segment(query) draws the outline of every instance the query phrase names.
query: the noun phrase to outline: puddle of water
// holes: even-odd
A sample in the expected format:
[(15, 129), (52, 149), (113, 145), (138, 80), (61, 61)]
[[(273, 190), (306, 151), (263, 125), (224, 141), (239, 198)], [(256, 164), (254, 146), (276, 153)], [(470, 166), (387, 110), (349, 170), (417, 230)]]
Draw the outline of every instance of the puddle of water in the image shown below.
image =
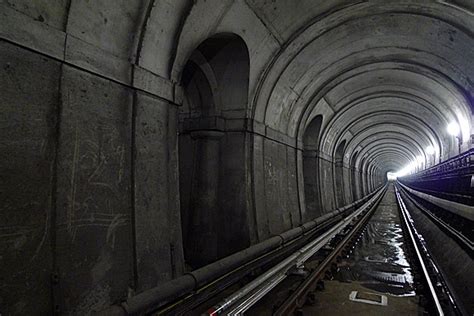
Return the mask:
[(340, 269), (335, 278), (342, 282), (359, 281), (367, 288), (383, 293), (400, 296), (415, 296), (413, 274), (404, 249), (404, 239), (393, 187), (387, 190), (386, 195), (370, 220), (364, 233), (359, 241), (350, 257), (343, 262)]

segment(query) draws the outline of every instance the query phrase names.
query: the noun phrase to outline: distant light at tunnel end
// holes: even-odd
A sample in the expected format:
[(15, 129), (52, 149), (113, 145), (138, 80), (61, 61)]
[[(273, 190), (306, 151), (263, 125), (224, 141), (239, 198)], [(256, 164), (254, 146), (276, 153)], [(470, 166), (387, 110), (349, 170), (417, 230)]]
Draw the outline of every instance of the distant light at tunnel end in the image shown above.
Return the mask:
[(387, 175), (387, 179), (390, 180), (395, 180), (399, 177), (402, 177), (412, 173), (415, 172), (416, 168), (421, 165), (424, 161), (424, 157), (420, 155), (415, 158), (415, 160), (410, 163), (402, 169), (396, 172), (388, 172)]
[(397, 179), (397, 173), (392, 172), (388, 172), (387, 175), (387, 180), (389, 181), (393, 181)]

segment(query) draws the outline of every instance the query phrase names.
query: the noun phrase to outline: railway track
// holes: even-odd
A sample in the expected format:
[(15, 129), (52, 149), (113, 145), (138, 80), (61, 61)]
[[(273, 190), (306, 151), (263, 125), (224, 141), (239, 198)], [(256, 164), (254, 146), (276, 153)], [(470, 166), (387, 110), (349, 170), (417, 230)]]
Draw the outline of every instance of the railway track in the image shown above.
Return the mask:
[[(320, 250), (332, 240), (342, 236), (344, 244), (352, 236), (354, 232), (361, 228), (370, 215), (373, 209), (372, 203), (380, 197), (376, 196), (373, 201), (369, 201), (362, 207), (351, 215), (344, 219), (320, 236), (288, 257), (284, 260), (251, 282), (209, 309), (205, 314), (210, 315), (226, 314), (229, 315), (241, 315), (246, 312), (263, 297), (290, 275), (293, 274), (305, 274), (304, 267), (307, 262)], [(336, 252), (331, 253), (324, 265), (328, 263), (342, 250), (342, 247), (336, 247)]]
[[(405, 202), (406, 196), (395, 184), (389, 184), (358, 209), (280, 260), (257, 275), (250, 277), (246, 283), (231, 287), (183, 314), (201, 315), (312, 315), (329, 308), (331, 315), (346, 314), (344, 310), (338, 311), (336, 305), (345, 306), (364, 314), (374, 313), (381, 306), (386, 308), (380, 311), (387, 315), (387, 305), (395, 309), (393, 314), (459, 315), (463, 314), (443, 277), (425, 245), (422, 237), (416, 229)], [(378, 252), (392, 248), (392, 254), (384, 258), (375, 253), (370, 254), (370, 243), (364, 243), (364, 239), (370, 239), (375, 243), (393, 243), (389, 245), (379, 245)], [(362, 275), (372, 275), (371, 281), (351, 278), (339, 282), (345, 270), (353, 272), (362, 266)], [(368, 251), (369, 255), (359, 259), (355, 254)], [(332, 301), (334, 306), (328, 305), (325, 301)], [(392, 235), (387, 238), (384, 234)]]

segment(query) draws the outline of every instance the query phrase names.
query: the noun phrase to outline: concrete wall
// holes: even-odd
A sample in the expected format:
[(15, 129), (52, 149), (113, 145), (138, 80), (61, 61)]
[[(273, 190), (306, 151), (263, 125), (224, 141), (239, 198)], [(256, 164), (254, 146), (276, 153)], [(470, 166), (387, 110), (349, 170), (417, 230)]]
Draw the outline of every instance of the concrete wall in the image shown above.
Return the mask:
[(324, 213), (336, 209), (337, 207), (336, 195), (334, 190), (335, 184), (335, 180), (333, 177), (335, 165), (332, 161), (321, 157), (319, 162), (320, 170), (320, 187), (322, 202), (322, 206)]
[[(245, 73), (237, 63), (216, 68), (213, 89), (221, 93), (218, 115), (226, 121), (219, 141), (217, 183), (219, 235), (221, 242), (216, 259), (354, 200), (347, 157), (342, 160), (342, 181), (335, 183), (333, 147), (345, 137), (349, 139), (368, 127), (363, 123), (374, 110), (393, 113), (390, 122), (417, 115), (423, 135), (413, 134), (420, 146), (395, 150), (399, 153), (416, 153), (433, 140), (439, 142), (444, 157), (457, 148), (454, 138), (446, 136), (445, 125), (458, 113), (470, 113), (463, 91), (472, 91), (473, 65), (465, 62), (472, 59), (472, 40), (464, 31), (473, 25), (469, 7), (462, 10), (437, 2), (413, 2), (409, 9), (404, 2), (362, 2), (349, 5), (341, 0), (314, 5), (314, 1), (278, 1), (270, 6), (260, 1), (207, 0), (107, 1), (4, 1), (0, 3), (1, 159), (1, 184), (0, 305), (9, 307), (5, 314), (50, 314), (56, 309), (66, 314), (96, 310), (184, 273), (182, 230), (188, 219), (181, 216), (179, 193), (178, 147), (186, 146), (186, 137), (178, 139), (178, 108), (184, 102), (180, 76), (194, 49), (216, 34), (235, 34), (245, 43), (249, 61)], [(319, 192), (317, 207), (307, 210), (304, 192), (305, 173), (300, 138), (312, 117), (323, 114), (325, 129), (314, 166), (318, 166), (311, 181), (312, 192)], [(386, 179), (363, 163), (357, 163), (358, 198), (364, 196)], [(368, 162), (377, 147), (392, 146), (393, 140), (377, 143), (372, 139), (354, 141), (347, 154), (374, 145), (364, 158)], [(413, 96), (402, 102), (381, 94), (388, 89), (395, 89), (396, 94)], [(353, 101), (379, 93), (384, 100), (367, 100), (354, 107)], [(243, 90), (229, 89), (244, 79), (249, 86)], [(390, 155), (377, 162), (393, 167)], [(361, 124), (352, 125), (351, 133), (345, 133), (356, 116)], [(427, 101), (413, 112), (420, 98)], [(337, 205), (336, 188), (342, 188)], [(226, 60), (230, 55), (221, 55), (218, 60)], [(384, 35), (381, 50), (380, 33)]]
[(262, 240), (296, 226), (301, 223), (301, 213), (298, 198), (298, 192), (296, 172), (296, 148), (254, 133), (254, 160), (253, 165), (254, 171), (255, 211), (258, 239)]
[(177, 107), (147, 94), (136, 92), (135, 143), (136, 151), (133, 170), (135, 178), (134, 209), (135, 217), (135, 244), (137, 271), (137, 291), (141, 291), (155, 286), (161, 282), (179, 276), (183, 271), (183, 260), (179, 206), (177, 139)]
[[(323, 152), (311, 151), (294, 148), (291, 143), (291, 138), (286, 138), (282, 136), (268, 135), (264, 136), (253, 132), (254, 144), (254, 157), (253, 168), (254, 172), (255, 212), (258, 235), (260, 240), (294, 227), (305, 221), (313, 219), (337, 208), (349, 204), (365, 195), (370, 193), (384, 182), (382, 178), (367, 174), (363, 173), (355, 172), (356, 177), (354, 181), (358, 187), (363, 182), (366, 189), (364, 193), (360, 187), (359, 196), (353, 196), (350, 173), (352, 172), (347, 163), (342, 163)], [(337, 165), (341, 170), (339, 183), (335, 178)], [(341, 194), (340, 199), (341, 206), (336, 204), (338, 194)]]
[(220, 206), (221, 211), (218, 219), (220, 232), (218, 240), (221, 242), (218, 254), (220, 258), (228, 255), (249, 246), (253, 242), (255, 242), (255, 226), (252, 212), (251, 181), (250, 157), (249, 152), (251, 138), (248, 133), (241, 131), (227, 131), (221, 142), (221, 169), (219, 191), (221, 197)]
[(41, 311), (45, 314), (51, 310), (50, 292), (51, 288), (51, 276), (53, 269), (53, 249), (50, 241), (54, 236), (54, 216), (56, 168), (55, 161), (57, 146), (57, 136), (58, 112), (60, 100), (60, 85), (61, 67), (60, 63), (2, 41), (0, 45), (0, 85), (2, 90), (0, 94), (1, 112), (0, 154), (2, 162), (1, 166), (0, 197), (2, 208), (0, 215), (0, 279), (2, 284), (0, 291), (2, 314), (34, 314)]
[[(2, 165), (5, 188), (2, 192), (7, 211), (2, 212), (4, 236), (2, 243), (3, 276), (9, 290), (1, 295), (12, 313), (48, 312), (55, 308), (65, 312), (83, 313), (92, 310), (98, 310), (133, 293), (145, 290), (180, 275), (184, 269), (178, 183), (178, 168), (177, 107), (159, 95), (154, 95), (78, 67), (20, 47), (8, 42), (1, 42), (2, 86), (6, 88), (2, 94), (3, 117), (2, 152), (7, 163)], [(318, 156), (315, 173), (319, 172), (320, 210), (307, 214), (299, 191), (302, 184), (298, 176), (297, 149), (289, 137), (251, 132), (242, 127), (236, 128), (230, 126), (221, 140), (219, 186), (220, 232), (218, 258), (298, 225), (335, 208), (334, 181), (333, 176), (334, 162)], [(343, 170), (344, 183), (348, 182), (348, 170)], [(19, 282), (31, 285), (24, 287), (13, 287)], [(345, 198), (349, 203), (350, 193), (345, 192)], [(180, 141), (184, 147), (186, 142), (183, 137)]]
[(132, 125), (132, 91), (119, 85), (68, 66), (63, 66), (61, 85), (62, 100), (59, 121), (59, 140), (58, 147), (55, 228), (56, 233), (54, 247), (59, 280), (60, 292), (70, 294), (66, 297), (61, 295), (59, 304), (66, 310), (74, 309), (77, 313), (90, 310), (92, 304), (101, 304), (119, 299), (125, 295), (133, 278), (132, 247), (131, 206), (132, 200), (131, 189)]
[(250, 158), (251, 139), (245, 125), (245, 114), (248, 106), (249, 60), (248, 49), (243, 39), (234, 34), (222, 33), (206, 39), (194, 50), (184, 68), (181, 78), (181, 85), (184, 91), (183, 104), (180, 108), (179, 150), (180, 168), (180, 197), (185, 259), (190, 269), (195, 269), (249, 246), (255, 239), (251, 213)]
[(126, 297), (131, 293), (147, 289), (181, 274), (183, 269), (177, 173), (176, 107), (160, 97), (140, 92), (133, 88), (2, 40), (0, 45), (2, 124), (1, 142), (2, 164), (2, 197), (0, 259), (2, 285), (2, 314), (50, 314), (53, 309), (78, 314), (100, 309)]
[[(215, 152), (208, 152), (204, 158), (208, 160), (215, 159), (210, 164), (211, 171), (205, 171), (201, 161), (206, 140), (192, 136), (193, 132), (181, 132), (179, 139), (181, 211), (185, 256), (190, 268), (196, 268), (221, 258), (249, 246), (253, 238), (251, 229), (255, 229), (252, 223), (250, 173), (248, 162), (249, 135), (241, 131), (220, 132), (220, 137), (214, 141), (218, 147)], [(197, 194), (211, 196), (211, 190), (216, 202), (207, 201), (206, 207), (197, 210)], [(199, 178), (203, 172), (207, 174), (211, 172), (215, 178), (211, 186), (209, 179), (204, 185)], [(207, 188), (203, 188), (206, 184)]]
[(313, 151), (305, 150), (303, 154), (303, 173), (305, 208), (306, 209), (304, 219), (306, 221), (317, 217), (322, 215), (323, 213), (320, 190), (319, 179), (319, 160), (317, 156), (317, 151)]

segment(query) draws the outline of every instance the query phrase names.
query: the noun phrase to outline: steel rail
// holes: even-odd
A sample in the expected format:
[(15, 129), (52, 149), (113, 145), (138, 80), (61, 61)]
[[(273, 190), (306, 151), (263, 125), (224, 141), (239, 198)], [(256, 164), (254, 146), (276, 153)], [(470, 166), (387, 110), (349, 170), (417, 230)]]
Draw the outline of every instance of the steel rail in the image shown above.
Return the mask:
[[(352, 203), (341, 208), (336, 209), (324, 215), (306, 222), (296, 227), (267, 239), (198, 269), (186, 273), (177, 278), (128, 298), (124, 301), (117, 303), (98, 312), (99, 315), (115, 315), (119, 316), (151, 313), (166, 314), (185, 305), (193, 308), (201, 304), (205, 301), (200, 295), (211, 289), (219, 291), (223, 289), (220, 285), (222, 281), (225, 288), (230, 285), (227, 280), (237, 275), (242, 275), (246, 269), (256, 269), (258, 265), (272, 259), (273, 255), (278, 256), (279, 252), (284, 252), (300, 241), (307, 242), (307, 238), (330, 225), (339, 218), (346, 216), (375, 196), (381, 190), (380, 186), (375, 191)], [(195, 297), (197, 304), (191, 302)]]
[(474, 241), (472, 241), (467, 237), (453, 228), (446, 222), (435, 215), (429, 210), (424, 206), (410, 196), (410, 194), (406, 194), (406, 197), (422, 211), (432, 220), (446, 230), (463, 246), (470, 250), (472, 256), (472, 252), (474, 252)]
[(300, 266), (346, 227), (359, 215), (374, 205), (375, 201), (379, 201), (381, 195), (386, 191), (382, 189), (356, 211), (342, 220), (337, 224), (326, 232), (279, 263), (272, 268), (268, 270), (257, 278), (209, 309), (204, 315), (209, 315), (214, 316), (225, 312), (229, 315), (240, 315), (246, 311), (286, 277), (289, 270)]
[(290, 297), (287, 298), (274, 314), (276, 316), (285, 316), (290, 315), (298, 308), (302, 306), (305, 302), (307, 296), (312, 290), (316, 283), (323, 277), (323, 273), (328, 269), (330, 265), (340, 254), (345, 249), (349, 242), (362, 228), (366, 224), (377, 208), (378, 204), (385, 193), (385, 190), (379, 197), (377, 202), (372, 207), (357, 223), (336, 247), (303, 282), (293, 293)]
[(428, 285), (430, 293), (433, 299), (438, 315), (443, 316), (445, 314), (440, 303), (440, 301), (434, 287), (422, 256), (416, 241), (414, 234), (419, 235), (416, 230), (414, 226), (413, 221), (403, 200), (397, 187), (395, 187), (395, 191), (397, 199), (402, 215), (403, 220), (407, 228), (411, 242), (415, 251), (418, 261), (422, 269), (424, 277)]

